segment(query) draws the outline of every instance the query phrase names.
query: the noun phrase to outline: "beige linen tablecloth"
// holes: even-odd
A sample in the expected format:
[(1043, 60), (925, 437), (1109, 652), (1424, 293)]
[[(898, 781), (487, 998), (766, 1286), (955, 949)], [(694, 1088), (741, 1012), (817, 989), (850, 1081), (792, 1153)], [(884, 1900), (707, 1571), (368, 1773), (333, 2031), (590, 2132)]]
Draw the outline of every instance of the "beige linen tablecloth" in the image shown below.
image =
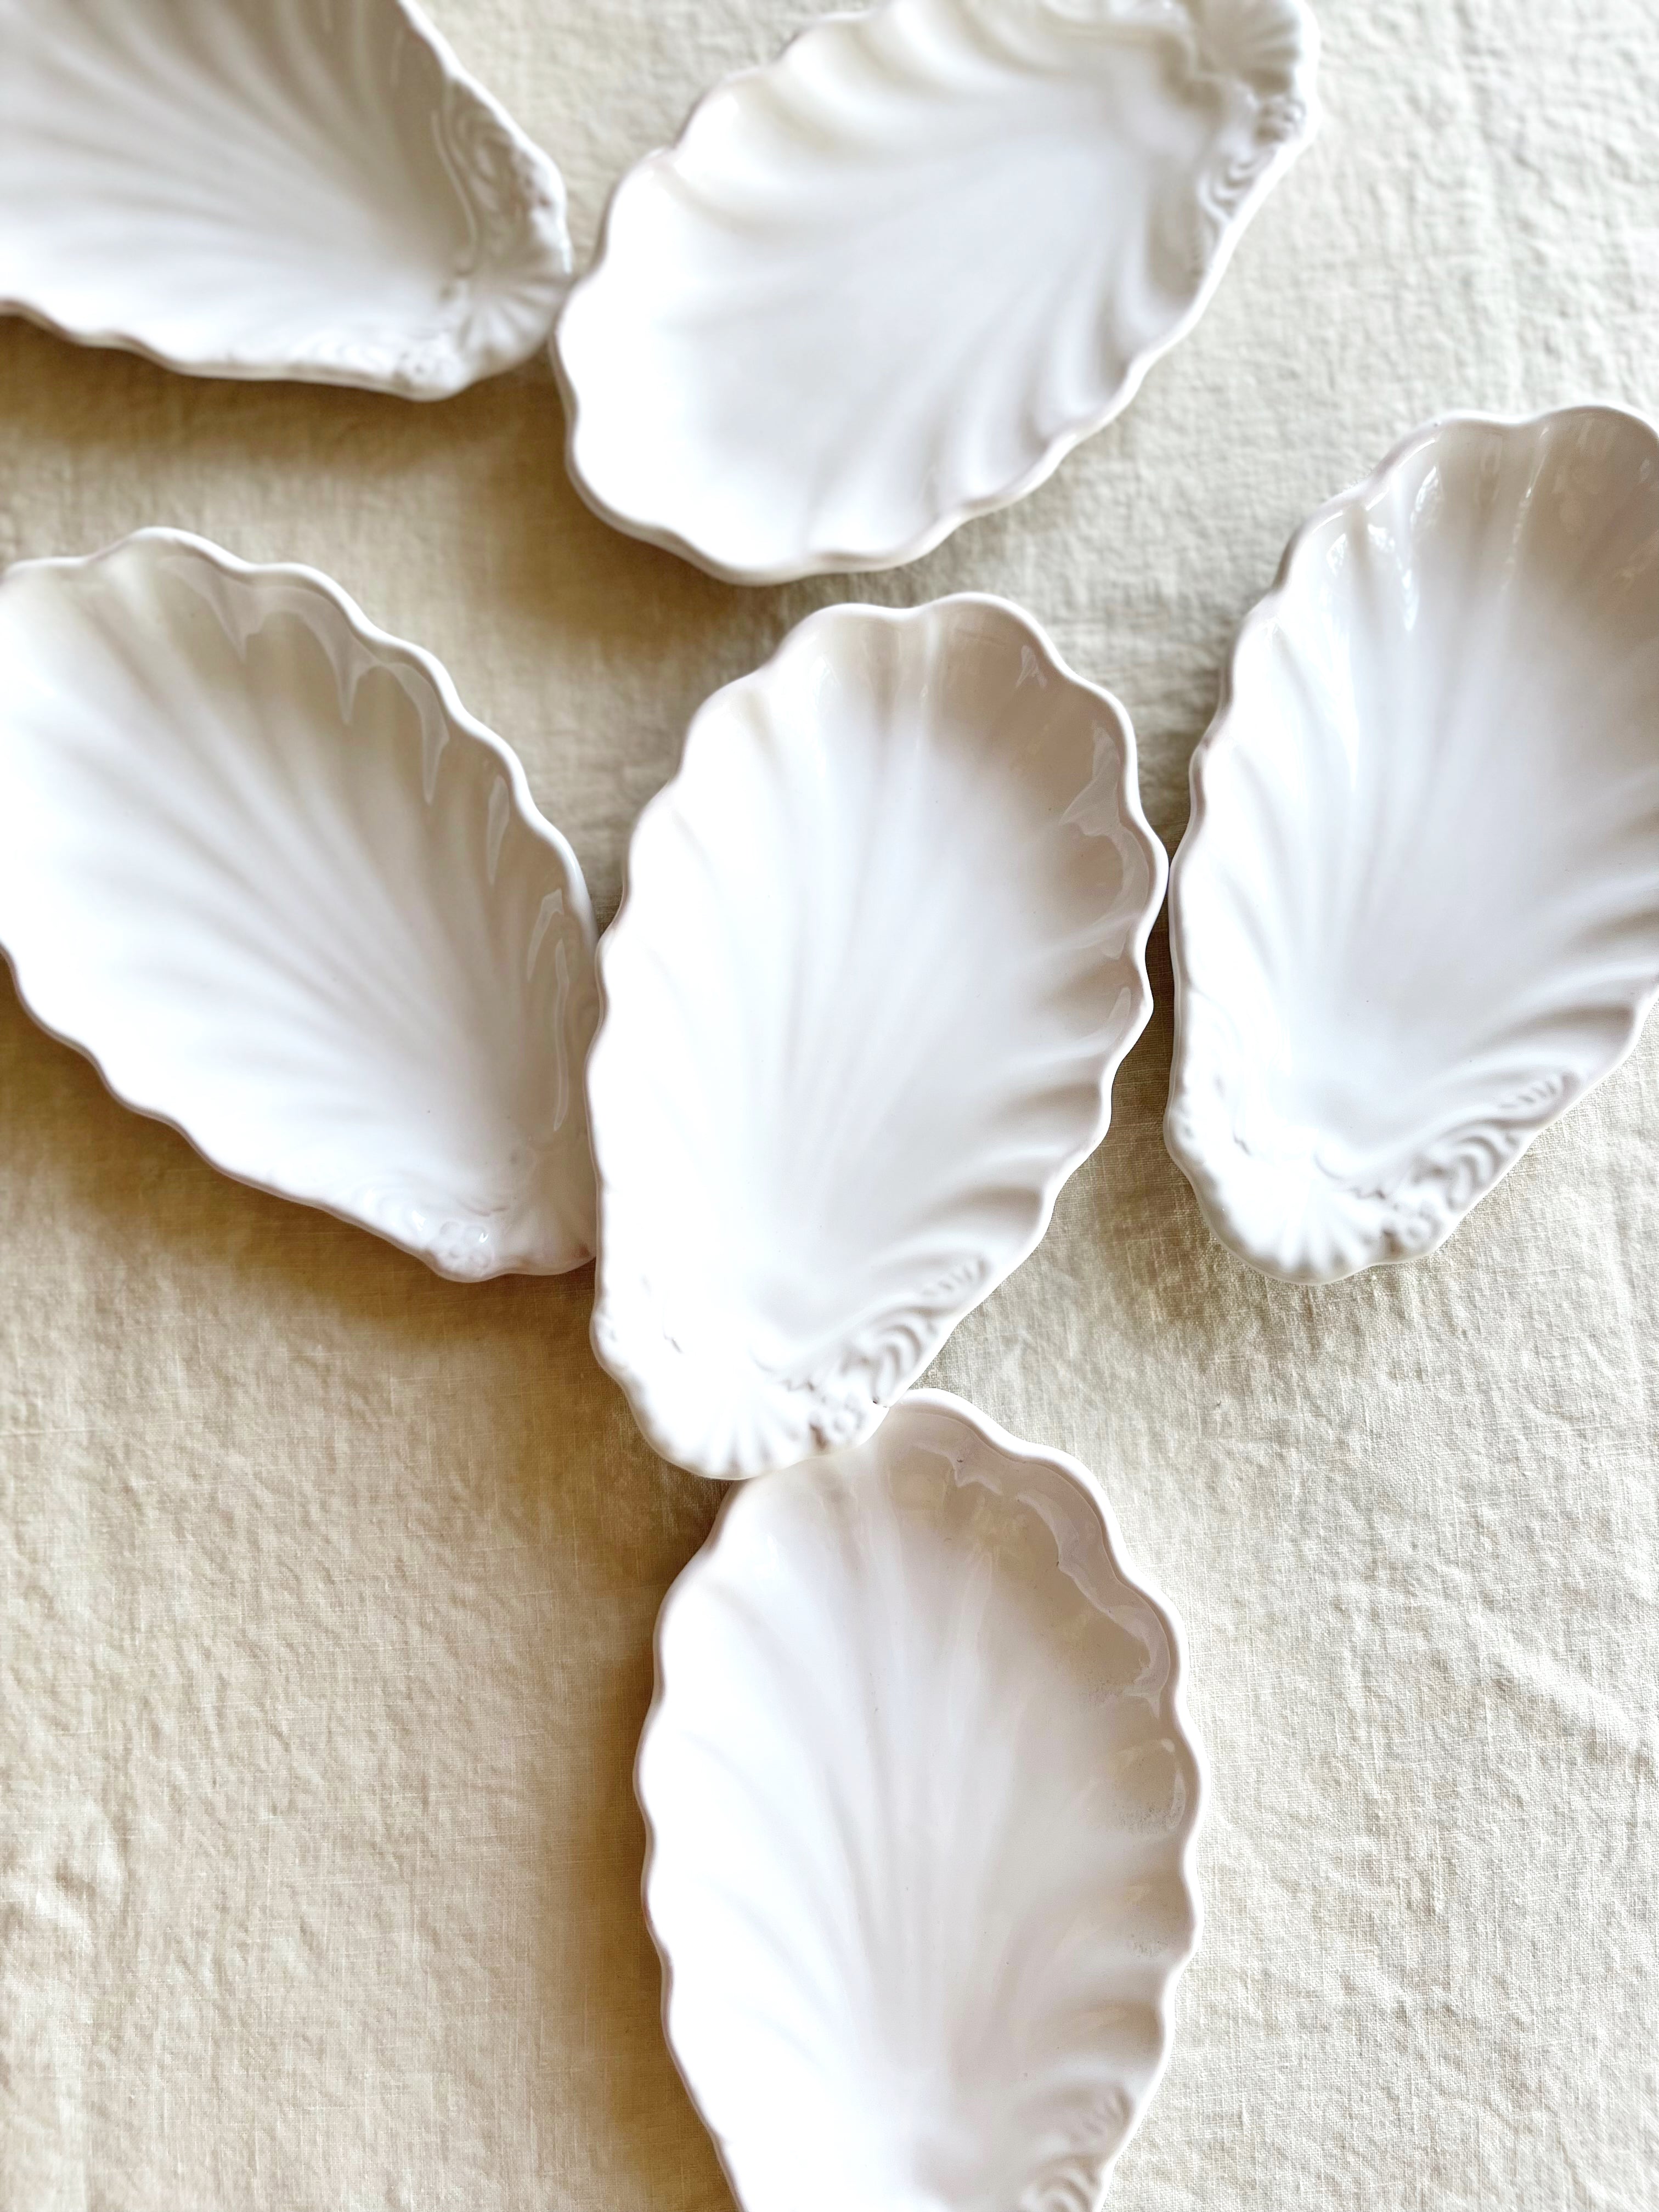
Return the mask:
[[(0, 2212), (692, 2212), (726, 2202), (717, 2166), (662, 2046), (630, 1777), (660, 1595), (708, 1529), (719, 1492), (655, 1462), (585, 1344), (592, 1277), (455, 1288), (361, 1232), (221, 1180), (175, 1136), (118, 1108), (84, 1062), (35, 1031), (6, 992), (0, 1011)], [(1160, 1011), (1118, 1083), (1113, 1129), (1036, 1255), (958, 1332), (933, 1373), (1024, 1436), (1080, 1455), (1186, 1620), (1194, 1714), (1212, 1761), (1203, 1949), (1180, 1995), (1173, 2068), (1114, 2185), (1117, 2212), (1659, 2205), (1659, 1037), (1534, 1151), (1437, 1258), (1315, 1292), (1269, 1284), (1213, 1245), (1159, 1138), (1170, 1042), (1167, 946), (1152, 963)], [(1651, 0), (1324, 0), (1326, 129), (1261, 216), (1199, 331), (1040, 494), (900, 574), (768, 592), (722, 587), (594, 521), (563, 477), (560, 404), (541, 366), (429, 409), (345, 392), (202, 383), (0, 324), (0, 555), (82, 551), (152, 521), (196, 528), (246, 556), (313, 562), (450, 666), (465, 702), (521, 750), (538, 803), (571, 836), (608, 918), (633, 814), (672, 771), (690, 712), (816, 605), (849, 594), (902, 603), (975, 586), (1024, 601), (1081, 670), (1120, 690), (1142, 732), (1148, 811), (1171, 846), (1225, 648), (1299, 518), (1433, 410), (1603, 396), (1659, 404), (1659, 16)], [(724, 70), (769, 54), (809, 0), (432, 0), (454, 46), (564, 165), (584, 255), (610, 184)]]

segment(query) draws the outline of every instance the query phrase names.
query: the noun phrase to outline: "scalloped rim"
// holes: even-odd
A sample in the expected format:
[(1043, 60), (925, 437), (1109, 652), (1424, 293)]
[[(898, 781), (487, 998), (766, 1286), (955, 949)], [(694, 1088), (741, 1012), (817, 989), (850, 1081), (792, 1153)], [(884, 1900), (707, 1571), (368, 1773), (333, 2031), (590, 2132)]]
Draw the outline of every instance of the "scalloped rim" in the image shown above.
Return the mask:
[(1452, 410), (1425, 421), (1399, 440), (1374, 469), (1315, 510), (1291, 534), (1270, 590), (1246, 613), (1224, 666), (1216, 710), (1189, 763), (1189, 820), (1170, 868), (1169, 933), (1175, 989), (1171, 1084), (1164, 1126), (1166, 1149), (1193, 1188), (1206, 1224), (1218, 1242), (1264, 1275), (1304, 1287), (1343, 1281), (1377, 1267), (1409, 1265), (1437, 1251), (1518, 1164), (1539, 1136), (1616, 1072), (1632, 1053), (1659, 994), (1659, 974), (1648, 993), (1633, 1002), (1626, 1039), (1596, 1078), (1540, 1120), (1492, 1181), (1427, 1244), (1413, 1253), (1386, 1253), (1335, 1275), (1312, 1275), (1284, 1268), (1255, 1249), (1234, 1227), (1225, 1198), (1225, 1181), (1199, 1158), (1183, 1150), (1173, 1127), (1187, 1093), (1184, 1018), (1188, 992), (1186, 927), (1181, 893), (1188, 858), (1213, 824), (1206, 779), (1209, 759), (1228, 742), (1242, 658), (1248, 641), (1277, 618), (1304, 550), (1322, 530), (1374, 495), (1424, 447), (1451, 430), (1468, 428), (1514, 436), (1577, 416), (1609, 416), (1647, 435), (1659, 459), (1659, 427), (1645, 415), (1619, 403), (1588, 399), (1526, 415), (1497, 416), (1470, 410)]
[[(371, 621), (343, 588), (322, 572), (301, 563), (249, 563), (195, 533), (154, 526), (137, 532), (90, 555), (19, 560), (0, 574), (0, 594), (15, 576), (46, 572), (85, 573), (137, 545), (155, 545), (190, 554), (237, 581), (302, 586), (327, 601), (341, 615), (355, 638), (382, 659), (402, 659), (413, 665), (432, 685), (447, 718), (458, 734), (490, 753), (506, 777), (512, 801), (523, 826), (550, 848), (568, 880), (569, 910), (591, 951), (596, 945), (596, 932), (591, 901), (578, 859), (566, 838), (537, 808), (520, 761), (507, 743), (464, 708), (447, 671), (428, 651), (383, 630)], [(114, 1084), (94, 1048), (50, 1024), (38, 1011), (29, 993), (27, 975), (9, 945), (0, 941), (0, 951), (23, 1009), (41, 1030), (89, 1062), (111, 1095), (126, 1109), (170, 1128), (217, 1173), (234, 1182), (319, 1212), (368, 1233), (422, 1261), (444, 1279), (459, 1283), (500, 1279), (449, 1273), (430, 1251), (318, 1199), (225, 1164), (176, 1117), (131, 1095)], [(590, 1263), (585, 1257), (561, 1273)]]
[[(641, 1432), (661, 1457), (680, 1466), (653, 1419), (647, 1394), (637, 1399), (622, 1367), (600, 1349), (597, 1323), (605, 1286), (606, 1196), (616, 1178), (606, 1175), (591, 1094), (591, 1073), (605, 1047), (611, 1009), (606, 975), (609, 945), (629, 915), (634, 842), (647, 817), (668, 810), (695, 749), (700, 754), (720, 741), (712, 732), (713, 718), (728, 696), (764, 680), (797, 641), (823, 628), (872, 620), (895, 626), (939, 615), (941, 611), (991, 610), (1021, 629), (1056, 678), (1100, 702), (1120, 732), (1122, 752), (1117, 789), (1121, 819), (1146, 854), (1152, 881), (1148, 901), (1125, 949), (1137, 983), (1136, 1003), (1121, 1041), (1103, 1065), (1099, 1085), (1099, 1110), (1087, 1142), (1062, 1160), (1039, 1187), (1037, 1224), (1030, 1238), (951, 1314), (940, 1344), (1036, 1251), (1046, 1235), (1061, 1189), (1099, 1147), (1109, 1130), (1112, 1087), (1123, 1062), (1144, 1033), (1154, 1007), (1146, 957), (1151, 933), (1164, 902), (1169, 863), (1162, 844), (1147, 819), (1139, 796), (1138, 749), (1132, 718), (1115, 695), (1076, 673), (1036, 619), (1014, 602), (993, 593), (953, 593), (902, 610), (847, 600), (818, 611), (792, 629), (762, 666), (719, 689), (697, 709), (689, 727), (678, 769), (640, 812), (630, 840), (621, 902), (595, 953), (600, 1012), (588, 1056), (588, 1129), (594, 1164), (599, 1233), (594, 1315), (589, 1329), (596, 1359), (622, 1388)], [(750, 1480), (771, 1469), (748, 1474), (692, 1466), (689, 1471), (721, 1480)], [(858, 1449), (875, 1433), (890, 1408), (881, 1407), (856, 1438), (834, 1449)]]
[(1309, 0), (1281, 0), (1299, 28), (1301, 41), (1295, 80), (1304, 115), (1303, 128), (1279, 143), (1224, 226), (1210, 264), (1191, 306), (1162, 338), (1136, 356), (1104, 407), (1079, 425), (1059, 434), (1030, 470), (1010, 487), (981, 499), (961, 501), (892, 553), (878, 558), (833, 548), (760, 568), (727, 566), (675, 530), (615, 507), (587, 483), (577, 459), (581, 421), (580, 397), (563, 361), (562, 339), (566, 317), (605, 273), (617, 204), (641, 176), (673, 170), (687, 139), (706, 107), (764, 77), (796, 46), (825, 27), (859, 22), (878, 9), (842, 9), (827, 13), (790, 39), (770, 59), (731, 72), (704, 91), (672, 143), (651, 151), (628, 170), (611, 191), (592, 262), (562, 303), (549, 349), (566, 413), (566, 471), (581, 499), (599, 519), (621, 532), (676, 555), (722, 583), (771, 586), (819, 575), (878, 574), (921, 559), (967, 523), (1016, 504), (1043, 484), (1077, 447), (1097, 434), (1131, 406), (1150, 370), (1190, 333), (1214, 297), (1241, 239), (1268, 193), (1316, 136), (1323, 116), (1317, 94), (1321, 34)]
[(384, 0), (402, 16), (410, 33), (430, 51), (447, 86), (474, 99), (523, 162), (539, 189), (540, 199), (525, 198), (526, 228), (540, 243), (547, 265), (550, 295), (545, 324), (517, 347), (474, 365), (462, 347), (454, 349), (459, 375), (441, 384), (416, 380), (399, 371), (381, 376), (294, 362), (240, 363), (171, 355), (132, 335), (109, 328), (83, 329), (59, 321), (28, 301), (0, 296), (0, 315), (16, 318), (72, 343), (92, 349), (128, 352), (169, 372), (236, 382), (291, 382), (374, 392), (426, 404), (456, 396), (477, 383), (523, 364), (541, 352), (566, 303), (574, 265), (568, 225), (568, 198), (562, 174), (551, 157), (523, 131), (498, 99), (466, 69), (416, 0)]
[[(1212, 1782), (1206, 1753), (1186, 1710), (1185, 1632), (1179, 1614), (1152, 1577), (1140, 1567), (1123, 1536), (1109, 1498), (1097, 1476), (1068, 1453), (1023, 1442), (960, 1395), (937, 1389), (908, 1391), (893, 1410), (912, 1407), (955, 1421), (1006, 1461), (1051, 1468), (1075, 1484), (1096, 1510), (1111, 1565), (1120, 1579), (1149, 1604), (1164, 1626), (1170, 1656), (1168, 1709), (1173, 1729), (1194, 1763), (1194, 1787), (1185, 1817), (1178, 1862), (1179, 1875), (1192, 1911), (1191, 1939), (1165, 1978), (1155, 2008), (1160, 2032), (1159, 2056), (1121, 2142), (1103, 2171), (1102, 2197), (1121, 2155), (1137, 2135), (1168, 2069), (1174, 2043), (1173, 2002), (1179, 1982), (1202, 1943), (1204, 1907), (1194, 1867), (1197, 1838), (1208, 1809)], [(647, 1835), (640, 1892), (642, 1911), (661, 1969), (660, 2017), (663, 2037), (686, 2094), (713, 2145), (724, 2177), (739, 2206), (743, 2204), (723, 2145), (694, 2086), (670, 2026), (674, 1974), (670, 1950), (650, 1909), (650, 1883), (661, 1837), (642, 1785), (641, 1769), (647, 1743), (660, 1718), (668, 1688), (664, 1645), (668, 1619), (725, 1540), (730, 1518), (748, 1484), (730, 1487), (707, 1539), (671, 1584), (659, 1610), (653, 1641), (653, 1690), (633, 1765), (634, 1792)], [(848, 1450), (868, 1449), (870, 1438)]]

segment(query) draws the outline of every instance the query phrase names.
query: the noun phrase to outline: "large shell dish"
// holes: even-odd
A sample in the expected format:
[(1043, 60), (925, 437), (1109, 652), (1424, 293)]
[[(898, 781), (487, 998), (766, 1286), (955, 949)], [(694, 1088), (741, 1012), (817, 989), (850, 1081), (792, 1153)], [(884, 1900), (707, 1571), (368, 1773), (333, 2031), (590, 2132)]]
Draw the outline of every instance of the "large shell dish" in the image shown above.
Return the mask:
[(1128, 404), (1148, 368), (1197, 320), (1248, 219), (1314, 129), (1315, 23), (1303, 0), (886, 0), (886, 5), (814, 24), (769, 66), (731, 78), (703, 100), (676, 146), (635, 167), (614, 196), (599, 258), (562, 316), (556, 348), (570, 415), (569, 467), (579, 489), (604, 518), (734, 581), (766, 582), (825, 571), (878, 568), (917, 557), (970, 517), (1007, 504), (1041, 483), (1071, 448)]
[(434, 399), (526, 358), (544, 343), (566, 290), (571, 264), (559, 172), (471, 77), (409, 0), (0, 0), (0, 303), (87, 343), (128, 347), (179, 370), (236, 378), (289, 378), (380, 388)]
[(594, 1208), (580, 1072), (596, 1011), (591, 908), (574, 855), (535, 810), (515, 757), (465, 714), (438, 663), (374, 629), (328, 580), (301, 568), (250, 568), (200, 540), (148, 531), (88, 561), (22, 563), (0, 581), (0, 933), (26, 1005), (47, 1030), (84, 1049), (125, 1103), (172, 1123), (228, 1175), (362, 1223), (458, 1279), (566, 1270), (592, 1255)]
[(1243, 626), (1220, 712), (1192, 763), (1193, 820), (1175, 868), (1170, 908), (1179, 1030), (1166, 1136), (1218, 1236), (1261, 1269), (1297, 1280), (1328, 1280), (1437, 1248), (1540, 1133), (1626, 1057), (1659, 987), (1659, 437), (1622, 411), (1591, 406), (1516, 423), (1455, 417), (1413, 434), (1369, 482), (1316, 514), (1291, 545), (1277, 587)]
[(694, 720), (679, 776), (646, 808), (632, 842), (624, 905), (599, 950), (605, 1015), (589, 1064), (590, 1112), (600, 1190), (601, 1257), (592, 1340), (653, 1443), (668, 1459), (715, 1477), (751, 1475), (860, 1440), (929, 1361), (953, 1326), (1036, 1247), (1061, 1184), (1106, 1133), (1111, 1078), (1151, 1011), (1144, 951), (1166, 866), (1139, 805), (1133, 730), (1115, 701), (1069, 672), (1029, 618), (1007, 603), (968, 595), (902, 613), (849, 605), (804, 622), (766, 667), (715, 696)]
[(665, 2033), (745, 2212), (1093, 2212), (1164, 2064), (1171, 1989), (1194, 1943), (1197, 1907), (1187, 1863), (1201, 1791), (1198, 1756), (1182, 1724), (1176, 1635), (1167, 1611), (1128, 1574), (1099, 1487), (1076, 1462), (1017, 1443), (959, 1400), (916, 1392), (865, 1448), (734, 1490), (708, 1544), (669, 1593), (658, 1626), (657, 1695), (641, 1741), (636, 1783), (651, 1835), (645, 1905), (665, 1966)]

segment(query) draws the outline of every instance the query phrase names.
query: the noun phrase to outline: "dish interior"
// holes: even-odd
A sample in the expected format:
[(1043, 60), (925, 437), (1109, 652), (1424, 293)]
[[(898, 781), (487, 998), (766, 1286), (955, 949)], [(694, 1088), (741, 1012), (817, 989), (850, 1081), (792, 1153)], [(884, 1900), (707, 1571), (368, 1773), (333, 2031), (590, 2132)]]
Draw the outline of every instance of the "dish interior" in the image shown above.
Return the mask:
[(618, 1370), (642, 1373), (658, 1447), (709, 1472), (755, 1471), (849, 1441), (910, 1380), (943, 1334), (1036, 1239), (1059, 1181), (1104, 1131), (1104, 1082), (1146, 1016), (1141, 944), (1161, 872), (1133, 793), (1127, 732), (1111, 703), (1055, 668), (1022, 619), (992, 602), (948, 602), (900, 619), (857, 609), (803, 624), (766, 671), (720, 693), (697, 718), (680, 777), (642, 817), (630, 857), (627, 903), (601, 953), (607, 1012), (589, 1072), (605, 1218), (599, 1338)]
[(1508, 1132), (1535, 1129), (1580, 1095), (1629, 1045), (1637, 1010), (1659, 972), (1659, 447), (1633, 419), (1592, 411), (1532, 426), (1453, 423), (1426, 437), (1299, 544), (1279, 591), (1241, 639), (1229, 702), (1200, 764), (1202, 820), (1177, 890), (1192, 1022), (1230, 1105), (1227, 1173), (1247, 1208), (1250, 1174), (1307, 1179), (1304, 1202), (1281, 1181), (1273, 1203), (1318, 1212), (1321, 1188), (1385, 1200), (1429, 1170), (1451, 1192), (1483, 1189), (1519, 1148)]
[[(1206, 9), (1182, 0), (1159, 13), (1051, 7), (1019, 0), (899, 0), (881, 11), (814, 26), (769, 67), (720, 87), (696, 113), (679, 147), (635, 170), (614, 202), (601, 264), (566, 313), (559, 348), (580, 403), (572, 454), (578, 474), (610, 513), (680, 541), (721, 572), (758, 577), (910, 558), (945, 520), (1006, 499), (1127, 394), (1140, 365), (1174, 337), (1203, 292), (1228, 213), (1228, 179), (1263, 167), (1273, 133), (1258, 135), (1264, 103), (1295, 71), (1210, 49)], [(1295, 56), (1298, 17), (1279, 0), (1256, 0), (1245, 12), (1273, 25)]]
[(7, 820), (0, 829), (4, 933), (30, 1006), (47, 1026), (91, 1051), (120, 1097), (175, 1123), (229, 1173), (368, 1222), (457, 1276), (574, 1266), (592, 1250), (592, 1186), (586, 1159), (580, 1057), (594, 1013), (585, 893), (514, 800), (505, 757), (456, 725), (426, 666), (401, 647), (366, 643), (326, 592), (292, 570), (234, 574), (186, 544), (139, 538), (90, 563), (20, 568), (0, 586), (0, 649), (9, 674), (0, 725)]
[(1198, 1796), (1194, 1759), (1172, 1717), (1173, 1659), (1166, 1623), (1114, 1565), (1092, 1498), (1057, 1466), (1008, 1458), (952, 1415), (906, 1403), (863, 1451), (786, 1472), (733, 1497), (717, 1538), (671, 1598), (660, 1636), (660, 1703), (643, 1746), (639, 1782), (654, 1832), (647, 1905), (672, 1972), (667, 2022), (678, 2057), (749, 2212), (876, 2205), (1004, 2212), (1015, 2204), (1091, 2206), (1155, 2080), (1164, 2045), (1164, 1996), (1194, 1933), (1182, 1856)]
[[(385, 384), (432, 397), (529, 353), (549, 328), (568, 269), (557, 173), (520, 148), (471, 86), (453, 76), (396, 0), (0, 0), (0, 206), (10, 211), (0, 238), (0, 295), (78, 337), (130, 343), (170, 363), (235, 374), (286, 374)], [(142, 221), (147, 251), (125, 246)]]

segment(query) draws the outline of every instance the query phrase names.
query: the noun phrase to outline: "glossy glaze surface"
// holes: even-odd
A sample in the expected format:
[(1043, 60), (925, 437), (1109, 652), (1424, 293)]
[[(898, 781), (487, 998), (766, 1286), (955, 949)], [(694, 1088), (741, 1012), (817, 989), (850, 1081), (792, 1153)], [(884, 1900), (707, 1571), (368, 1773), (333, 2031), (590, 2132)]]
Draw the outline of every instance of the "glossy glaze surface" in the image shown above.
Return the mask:
[(470, 76), (410, 0), (0, 0), (0, 302), (78, 340), (134, 349), (172, 368), (224, 377), (297, 379), (382, 388), (417, 398), (436, 398), (526, 358), (544, 342), (572, 268), (559, 172)]
[(678, 777), (646, 808), (632, 841), (624, 903), (599, 952), (605, 1015), (588, 1069), (603, 1237), (592, 1340), (659, 1452), (712, 1477), (750, 1476), (859, 1441), (927, 1364), (949, 1333), (1038, 1243), (1060, 1186), (1106, 1133), (1112, 1074), (1148, 1019), (1145, 941), (1162, 896), (1166, 865), (1139, 805), (1133, 730), (1117, 702), (1069, 672), (1030, 619), (1006, 602), (964, 595), (901, 614), (859, 605), (827, 610), (799, 626), (768, 665), (714, 696), (694, 719)]
[(1291, 544), (1278, 586), (1243, 626), (1220, 712), (1192, 763), (1193, 818), (1174, 872), (1171, 907), (1179, 1032), (1166, 1134), (1218, 1236), (1259, 1267), (1294, 1279), (1324, 1280), (1435, 1249), (1547, 1126), (1611, 1071), (1632, 1048), (1659, 982), (1659, 440), (1648, 424), (1613, 409), (1583, 407), (1518, 423), (1458, 417), (1414, 433), (1367, 483), (1317, 514)]
[(592, 1256), (594, 1208), (580, 1072), (596, 1011), (591, 908), (574, 854), (534, 808), (516, 757), (465, 714), (438, 663), (374, 629), (328, 580), (301, 568), (250, 568), (198, 539), (149, 531), (88, 560), (19, 564), (0, 583), (0, 937), (27, 1007), (47, 1030), (86, 1051), (124, 1102), (173, 1124), (226, 1173), (362, 1224), (457, 1279), (565, 1270)]
[(734, 580), (763, 582), (824, 571), (878, 568), (916, 557), (969, 517), (1006, 504), (1041, 483), (1073, 445), (1127, 406), (1150, 365), (1200, 313), (1247, 219), (1314, 129), (1315, 28), (1303, 0), (888, 0), (885, 5), (815, 24), (769, 66), (728, 79), (698, 106), (677, 145), (633, 170), (614, 196), (600, 256), (562, 317), (556, 349), (571, 416), (569, 467), (580, 489), (605, 518)]
[(1091, 2212), (1154, 2087), (1166, 2053), (1170, 1990), (1195, 1941), (1197, 1905), (1187, 1862), (1200, 1799), (1199, 1758), (1182, 1724), (1177, 1640), (1168, 1613), (1128, 1572), (1097, 1485), (1076, 1462), (1017, 1443), (959, 1400), (915, 1392), (865, 1447), (735, 1491), (708, 1544), (670, 1591), (659, 1623), (657, 1696), (641, 1741), (636, 1783), (650, 1831), (645, 1905), (664, 1962), (666, 2035), (745, 2212), (844, 2212), (848, 2206), (939, 2207), (941, 2212)]

